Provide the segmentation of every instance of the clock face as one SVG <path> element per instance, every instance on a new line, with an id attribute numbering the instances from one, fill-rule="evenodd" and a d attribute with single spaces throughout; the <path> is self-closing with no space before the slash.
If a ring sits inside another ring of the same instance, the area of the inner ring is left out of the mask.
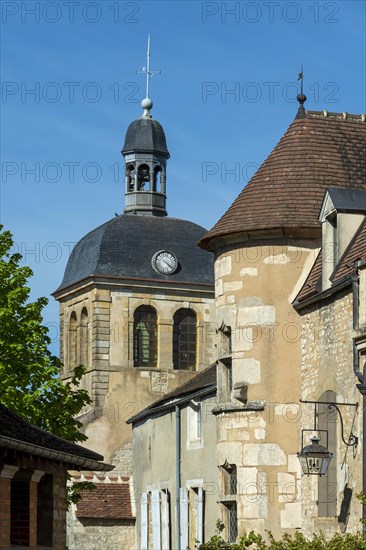
<path id="1" fill-rule="evenodd" d="M 155 253 L 152 259 L 152 265 L 154 269 L 158 272 L 162 274 L 171 274 L 175 272 L 178 266 L 178 262 L 176 256 L 172 253 L 166 250 L 162 250 Z"/>

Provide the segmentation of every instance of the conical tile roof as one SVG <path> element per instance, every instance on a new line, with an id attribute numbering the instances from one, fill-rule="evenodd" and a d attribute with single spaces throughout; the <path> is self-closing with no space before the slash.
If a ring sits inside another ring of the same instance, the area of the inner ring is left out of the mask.
<path id="1" fill-rule="evenodd" d="M 200 247 L 215 250 L 215 239 L 237 233 L 252 232 L 263 230 L 281 230 L 289 234 L 293 230 L 309 230 L 320 229 L 318 218 L 325 191 L 328 187 L 352 187 L 366 189 L 366 128 L 365 115 L 349 115 L 345 113 L 334 113 L 307 111 L 303 118 L 295 119 L 272 152 L 234 202 L 212 229 L 200 240 Z"/>

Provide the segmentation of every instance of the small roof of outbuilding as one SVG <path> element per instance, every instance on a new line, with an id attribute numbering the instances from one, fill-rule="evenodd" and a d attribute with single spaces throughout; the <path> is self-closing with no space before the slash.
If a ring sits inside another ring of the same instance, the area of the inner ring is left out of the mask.
<path id="1" fill-rule="evenodd" d="M 92 470 L 99 471 L 107 471 L 113 469 L 113 466 L 102 463 L 103 456 L 82 446 L 54 435 L 38 427 L 31 424 L 0 403 L 0 447 L 18 450 L 27 454 L 34 455 L 62 462 L 72 469 Z"/>
<path id="2" fill-rule="evenodd" d="M 330 277 L 330 281 L 334 284 L 342 280 L 355 271 L 357 262 L 363 259 L 366 259 L 366 216 L 359 228 L 353 237 L 340 259 L 335 269 Z"/>
<path id="3" fill-rule="evenodd" d="M 345 281 L 356 270 L 357 262 L 366 258 L 366 217 L 365 217 L 337 264 L 330 278 L 332 284 L 331 289 L 335 287 L 338 283 Z M 301 304 L 310 298 L 315 297 L 322 292 L 322 251 L 320 250 L 317 258 L 305 282 L 295 300 L 293 305 L 301 307 Z"/>
<path id="4" fill-rule="evenodd" d="M 332 113 L 312 111 L 305 111 L 305 117 L 295 119 L 274 149 L 238 197 L 212 229 L 201 240 L 199 245 L 206 249 L 215 250 L 215 239 L 238 233 L 251 233 L 262 230 L 281 230 L 286 233 L 296 230 L 321 230 L 318 216 L 325 191 L 329 187 L 341 187 L 366 188 L 366 130 L 365 115 L 348 115 L 344 113 Z"/>
<path id="5" fill-rule="evenodd" d="M 141 411 L 136 415 L 128 419 L 127 423 L 134 423 L 157 412 L 174 408 L 176 404 L 189 400 L 194 396 L 205 393 L 205 395 L 216 392 L 217 382 L 217 365 L 214 363 L 198 373 L 190 379 L 170 392 L 166 394 Z"/>

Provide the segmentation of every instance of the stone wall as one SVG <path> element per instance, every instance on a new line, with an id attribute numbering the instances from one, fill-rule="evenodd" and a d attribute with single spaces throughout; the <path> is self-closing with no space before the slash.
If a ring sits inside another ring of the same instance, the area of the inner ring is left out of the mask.
<path id="1" fill-rule="evenodd" d="M 66 362 L 63 377 L 66 382 L 74 368 L 67 362 L 70 355 L 69 323 L 72 312 L 76 313 L 78 350 L 86 336 L 80 323 L 83 307 L 88 311 L 87 343 L 88 357 L 87 373 L 82 382 L 83 387 L 87 389 L 92 399 L 92 404 L 86 407 L 78 419 L 83 423 L 83 430 L 88 438 L 85 445 L 104 456 L 104 461 L 115 465 L 113 476 L 132 476 L 131 426 L 126 424 L 127 419 L 139 412 L 163 395 L 185 382 L 194 375 L 196 371 L 174 370 L 173 365 L 173 315 L 179 308 L 188 308 L 194 310 L 197 317 L 197 353 L 196 370 L 201 370 L 216 359 L 215 349 L 216 325 L 214 321 L 214 302 L 212 289 L 187 288 L 161 289 L 139 283 L 139 285 L 119 284 L 71 292 L 61 298 L 61 320 L 63 324 L 61 352 Z M 141 305 L 152 306 L 157 311 L 158 353 L 157 367 L 135 368 L 133 352 L 134 311 Z M 119 532 L 120 542 L 114 544 L 124 548 L 125 538 L 130 536 L 132 529 L 119 521 L 114 525 L 108 523 L 108 527 L 81 521 L 70 510 L 68 517 L 69 549 L 92 548 L 93 543 L 99 548 L 104 548 L 104 538 L 117 541 Z M 81 353 L 77 350 L 76 356 L 81 357 Z"/>
<path id="2" fill-rule="evenodd" d="M 74 548 L 78 550 L 113 550 L 117 549 L 130 550 L 137 550 L 135 543 L 135 527 L 129 520 L 95 519 L 83 519 L 78 521 L 71 521 L 68 525 L 68 543 L 67 550 Z"/>
<path id="3" fill-rule="evenodd" d="M 253 529 L 264 535 L 267 528 L 277 537 L 285 530 L 293 533 L 302 526 L 301 505 L 298 499 L 300 468 L 296 454 L 300 446 L 299 413 L 299 401 L 301 394 L 301 318 L 292 305 L 316 257 L 318 243 L 313 241 L 293 242 L 273 238 L 271 242 L 262 241 L 226 245 L 216 254 L 215 271 L 217 322 L 231 328 L 231 355 L 219 362 L 219 394 L 221 402 L 216 409 L 219 438 L 217 461 L 223 479 L 225 475 L 225 463 L 236 465 L 238 482 L 236 499 L 239 533 Z M 220 507 L 221 518 L 226 523 L 232 497 Z M 225 384 L 225 376 L 232 376 L 226 384 L 226 392 L 221 390 Z"/>
<path id="4" fill-rule="evenodd" d="M 344 290 L 310 306 L 303 312 L 302 349 L 302 400 L 317 401 L 323 393 L 330 390 L 334 392 L 337 402 L 360 404 L 358 410 L 352 406 L 340 406 L 343 418 L 345 437 L 347 442 L 351 429 L 359 438 L 358 448 L 349 448 L 341 441 L 341 429 L 339 418 L 335 419 L 337 436 L 336 448 L 329 448 L 336 456 L 336 477 L 334 489 L 337 497 L 336 514 L 332 517 L 318 517 L 318 476 L 303 477 L 301 493 L 303 509 L 303 530 L 308 536 L 315 532 L 323 531 L 329 534 L 339 531 L 360 531 L 361 505 L 355 497 L 362 489 L 362 405 L 359 392 L 356 387 L 357 380 L 353 372 L 353 343 L 352 339 L 353 323 L 353 306 L 352 287 L 350 286 Z M 313 421 L 314 405 L 302 404 L 301 429 L 311 428 Z"/>

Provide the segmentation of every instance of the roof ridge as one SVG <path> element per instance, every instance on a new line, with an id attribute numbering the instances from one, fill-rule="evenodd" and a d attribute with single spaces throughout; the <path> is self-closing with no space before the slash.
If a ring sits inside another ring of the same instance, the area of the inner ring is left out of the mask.
<path id="1" fill-rule="evenodd" d="M 306 110 L 306 117 L 313 118 L 327 118 L 331 119 L 344 120 L 356 122 L 366 122 L 366 115 L 362 113 L 363 114 L 353 114 L 345 112 L 330 112 L 326 110 L 318 111 Z"/>

